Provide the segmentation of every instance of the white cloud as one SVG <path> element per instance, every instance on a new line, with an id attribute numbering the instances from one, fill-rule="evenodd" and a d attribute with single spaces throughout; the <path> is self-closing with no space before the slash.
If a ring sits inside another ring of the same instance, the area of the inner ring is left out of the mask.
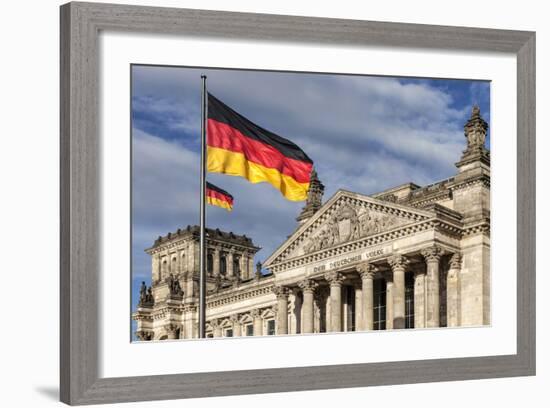
<path id="1" fill-rule="evenodd" d="M 294 141 L 305 150 L 315 163 L 321 179 L 327 187 L 326 199 L 339 188 L 370 194 L 406 182 L 426 184 L 455 174 L 454 164 L 459 158 L 465 143 L 462 128 L 469 106 L 456 108 L 450 93 L 423 83 L 410 83 L 391 78 L 324 76 L 302 76 L 284 73 L 270 73 L 268 80 L 263 72 L 206 71 L 209 77 L 209 90 L 238 111 L 260 125 Z M 198 154 L 190 149 L 190 140 L 198 139 L 200 107 L 200 70 L 138 68 L 134 74 L 134 107 L 163 119 L 159 126 L 169 130 L 181 130 L 182 140 L 175 142 L 135 129 L 134 137 L 134 218 L 136 245 L 150 245 L 156 236 L 198 221 Z M 235 210 L 231 213 L 210 206 L 208 210 L 208 225 L 246 234 L 264 248 L 257 259 L 265 259 L 293 230 L 302 204 L 285 201 L 277 191 L 267 184 L 253 185 L 240 178 L 209 174 L 209 179 L 235 196 Z"/>

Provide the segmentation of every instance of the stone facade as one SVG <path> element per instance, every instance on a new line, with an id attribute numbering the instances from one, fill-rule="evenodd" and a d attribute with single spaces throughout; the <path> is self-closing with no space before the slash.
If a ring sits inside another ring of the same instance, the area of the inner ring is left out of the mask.
<path id="1" fill-rule="evenodd" d="M 248 237 L 208 229 L 207 337 L 312 333 L 371 330 L 490 325 L 490 152 L 484 147 L 487 124 L 482 118 L 478 108 L 474 106 L 470 120 L 465 125 L 466 148 L 457 164 L 457 175 L 424 187 L 409 183 L 370 196 L 341 190 L 322 204 L 324 187 L 315 174 L 306 205 L 298 217 L 298 229 L 263 263 L 268 275 L 253 269 L 253 256 L 259 250 Z M 137 337 L 142 340 L 197 338 L 198 227 L 188 228 L 158 239 L 148 251 L 152 258 L 152 287 L 142 286 L 139 308 L 132 316 L 137 322 Z"/>

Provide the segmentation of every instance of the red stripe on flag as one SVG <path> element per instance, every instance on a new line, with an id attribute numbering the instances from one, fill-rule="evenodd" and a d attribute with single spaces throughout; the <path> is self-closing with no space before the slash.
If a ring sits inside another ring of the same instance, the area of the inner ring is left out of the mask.
<path id="1" fill-rule="evenodd" d="M 216 121 L 212 119 L 208 119 L 207 145 L 213 147 L 244 154 L 247 160 L 266 167 L 276 169 L 281 173 L 291 177 L 299 183 L 309 183 L 312 167 L 312 163 L 303 162 L 298 160 L 289 158 L 284 155 L 274 147 L 252 139 L 247 137 L 236 129 L 226 124 Z"/>
<path id="2" fill-rule="evenodd" d="M 207 196 L 219 199 L 220 200 L 225 201 L 232 205 L 233 204 L 233 200 L 232 198 L 228 196 L 211 189 L 207 189 Z"/>

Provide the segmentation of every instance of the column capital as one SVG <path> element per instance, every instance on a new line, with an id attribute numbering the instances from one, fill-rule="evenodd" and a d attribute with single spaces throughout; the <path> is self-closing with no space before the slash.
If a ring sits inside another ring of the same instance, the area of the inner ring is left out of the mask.
<path id="1" fill-rule="evenodd" d="M 392 256 L 388 259 L 388 263 L 389 263 L 393 270 L 400 269 L 404 269 L 410 262 L 406 257 L 400 254 L 397 254 Z"/>
<path id="2" fill-rule="evenodd" d="M 344 276 L 340 273 L 335 271 L 333 271 L 325 273 L 324 278 L 329 282 L 331 286 L 340 286 L 344 280 Z"/>
<path id="3" fill-rule="evenodd" d="M 357 271 L 360 275 L 362 279 L 373 279 L 375 274 L 378 272 L 379 268 L 371 263 L 365 262 L 357 266 Z"/>
<path id="4" fill-rule="evenodd" d="M 451 257 L 449 261 L 449 265 L 451 269 L 460 269 L 462 264 L 462 255 L 459 253 L 454 253 Z"/>
<path id="5" fill-rule="evenodd" d="M 442 248 L 436 245 L 426 248 L 424 248 L 421 252 L 422 256 L 425 258 L 426 262 L 439 262 L 440 259 L 443 254 L 443 252 Z"/>
<path id="6" fill-rule="evenodd" d="M 170 323 L 163 326 L 164 330 L 168 333 L 175 334 L 178 329 L 180 328 L 179 325 L 177 325 L 173 323 Z"/>
<path id="7" fill-rule="evenodd" d="M 289 293 L 290 292 L 288 287 L 276 285 L 272 287 L 272 292 L 274 293 L 278 300 L 281 299 L 288 299 Z"/>
<path id="8" fill-rule="evenodd" d="M 316 282 L 310 279 L 305 279 L 298 284 L 304 293 L 313 293 L 317 287 L 318 285 Z"/>
<path id="9" fill-rule="evenodd" d="M 261 317 L 261 310 L 258 308 L 251 310 L 250 314 L 253 319 L 256 319 Z"/>
<path id="10" fill-rule="evenodd" d="M 230 315 L 229 320 L 233 323 L 240 323 L 240 315 L 237 313 Z"/>
<path id="11" fill-rule="evenodd" d="M 149 341 L 153 339 L 154 335 L 155 334 L 151 331 L 150 331 L 141 330 L 136 332 L 136 336 L 137 336 L 139 340 L 144 341 Z"/>

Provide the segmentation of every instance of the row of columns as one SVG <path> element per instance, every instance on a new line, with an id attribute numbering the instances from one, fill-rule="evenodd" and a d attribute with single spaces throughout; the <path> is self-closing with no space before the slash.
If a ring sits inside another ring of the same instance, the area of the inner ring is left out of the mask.
<path id="1" fill-rule="evenodd" d="M 440 288 L 439 275 L 440 261 L 444 251 L 436 245 L 420 251 L 426 263 L 426 270 L 414 273 L 414 323 L 416 328 L 440 326 Z M 391 273 L 386 275 L 386 329 L 405 329 L 405 274 L 410 261 L 405 255 L 395 255 L 387 260 L 391 268 Z M 361 287 L 356 298 L 356 304 L 360 303 L 360 307 L 356 307 L 356 325 L 358 330 L 372 330 L 374 323 L 374 277 L 379 271 L 378 267 L 369 263 L 363 263 L 356 268 L 361 278 Z M 451 256 L 447 277 L 447 326 L 458 326 L 460 305 L 459 288 L 459 274 L 461 267 L 461 255 L 456 253 Z M 332 271 L 325 274 L 324 278 L 330 284 L 330 315 L 328 331 L 338 332 L 343 330 L 342 319 L 342 284 L 345 276 L 338 272 Z M 302 312 L 302 333 L 314 333 L 314 296 L 318 283 L 310 278 L 298 283 L 303 295 Z M 275 287 L 274 292 L 277 298 L 277 334 L 288 334 L 288 303 L 289 289 L 284 287 Z"/>

